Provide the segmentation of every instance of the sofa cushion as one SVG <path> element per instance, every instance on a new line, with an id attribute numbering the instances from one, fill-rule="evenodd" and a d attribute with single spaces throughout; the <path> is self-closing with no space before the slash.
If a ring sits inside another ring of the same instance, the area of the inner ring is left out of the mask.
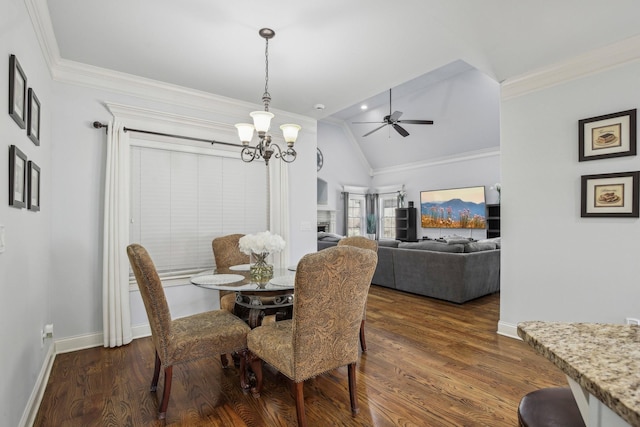
<path id="1" fill-rule="evenodd" d="M 460 244 L 448 244 L 443 242 L 431 241 L 422 241 L 418 242 L 403 242 L 399 243 L 398 248 L 409 249 L 427 250 L 441 252 L 460 253 L 464 252 L 464 245 Z"/>
<path id="2" fill-rule="evenodd" d="M 382 239 L 378 241 L 378 246 L 389 247 L 397 248 L 400 242 L 401 241 L 396 240 Z"/>
<path id="3" fill-rule="evenodd" d="M 482 251 L 487 250 L 493 250 L 497 248 L 496 242 L 482 241 L 476 242 L 470 242 L 464 245 L 464 252 L 470 253 Z"/>

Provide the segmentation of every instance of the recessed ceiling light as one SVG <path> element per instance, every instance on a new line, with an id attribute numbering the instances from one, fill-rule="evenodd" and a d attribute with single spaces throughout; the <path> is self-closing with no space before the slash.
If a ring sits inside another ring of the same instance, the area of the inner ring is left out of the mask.
<path id="1" fill-rule="evenodd" d="M 361 110 L 367 110 L 368 108 L 369 107 L 365 104 L 362 104 L 360 107 Z"/>
<path id="2" fill-rule="evenodd" d="M 321 104 L 315 104 L 314 107 L 314 109 L 319 110 L 323 110 L 325 109 L 325 105 Z"/>

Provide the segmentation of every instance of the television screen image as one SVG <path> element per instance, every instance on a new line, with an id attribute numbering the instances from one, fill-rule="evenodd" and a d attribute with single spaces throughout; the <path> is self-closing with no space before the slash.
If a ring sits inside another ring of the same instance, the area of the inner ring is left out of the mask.
<path id="1" fill-rule="evenodd" d="M 483 185 L 476 187 L 471 187 L 451 189 L 427 191 L 422 191 L 420 195 L 421 225 L 422 228 L 463 228 L 482 229 L 486 228 L 486 220 L 485 189 Z"/>

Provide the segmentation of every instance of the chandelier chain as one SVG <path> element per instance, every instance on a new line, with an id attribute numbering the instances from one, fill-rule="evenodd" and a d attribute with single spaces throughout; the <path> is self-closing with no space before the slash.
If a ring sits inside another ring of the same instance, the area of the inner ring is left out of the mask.
<path id="1" fill-rule="evenodd" d="M 271 95 L 268 91 L 269 75 L 269 55 L 268 57 L 269 40 L 270 39 L 266 38 L 265 51 L 265 90 L 262 99 L 265 107 L 265 111 L 269 111 L 269 107 L 271 99 Z"/>

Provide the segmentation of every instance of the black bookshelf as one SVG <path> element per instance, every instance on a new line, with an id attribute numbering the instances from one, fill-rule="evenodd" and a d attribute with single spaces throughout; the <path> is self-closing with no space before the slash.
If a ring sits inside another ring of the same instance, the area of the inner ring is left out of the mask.
<path id="1" fill-rule="evenodd" d="M 416 207 L 409 207 L 407 208 L 396 208 L 395 213 L 395 222 L 396 240 L 405 241 L 417 241 L 416 216 Z"/>
<path id="2" fill-rule="evenodd" d="M 500 204 L 486 204 L 487 214 L 486 218 L 487 224 L 487 238 L 500 237 L 501 234 L 500 229 Z"/>

